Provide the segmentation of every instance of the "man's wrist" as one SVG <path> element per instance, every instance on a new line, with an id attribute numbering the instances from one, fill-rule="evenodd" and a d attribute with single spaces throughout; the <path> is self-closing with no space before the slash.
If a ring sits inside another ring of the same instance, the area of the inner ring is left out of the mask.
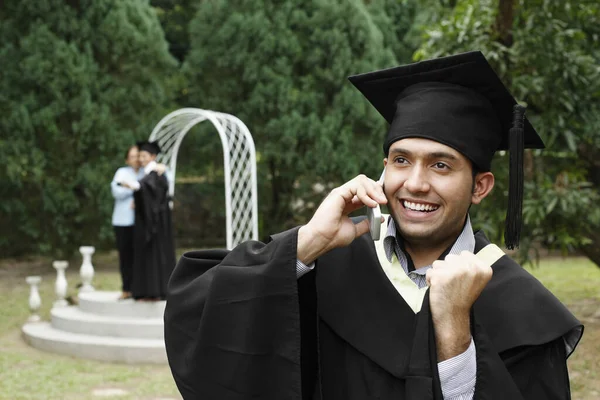
<path id="1" fill-rule="evenodd" d="M 297 259 L 306 265 L 313 263 L 316 259 L 327 251 L 326 244 L 317 235 L 313 234 L 310 228 L 306 224 L 298 230 L 297 253 Z"/>
<path id="2" fill-rule="evenodd" d="M 457 313 L 459 314 L 450 315 L 443 319 L 439 320 L 434 320 L 434 324 L 436 339 L 438 358 L 438 362 L 449 359 L 465 352 L 468 348 L 471 342 L 470 321 L 469 313 Z"/>

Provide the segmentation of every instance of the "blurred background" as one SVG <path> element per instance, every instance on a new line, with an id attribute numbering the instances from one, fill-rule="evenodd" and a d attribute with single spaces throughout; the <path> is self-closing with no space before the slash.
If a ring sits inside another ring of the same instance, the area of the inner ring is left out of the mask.
<path id="1" fill-rule="evenodd" d="M 252 133 L 257 151 L 260 238 L 306 222 L 328 190 L 362 173 L 377 179 L 382 170 L 382 141 L 386 131 L 385 122 L 345 78 L 353 74 L 471 50 L 481 50 L 516 98 L 528 106 L 527 115 L 546 143 L 545 151 L 525 151 L 524 230 L 517 258 L 524 263 L 590 326 L 571 366 L 575 399 L 600 399 L 597 356 L 600 352 L 600 69 L 600 3 L 595 0 L 109 0 L 0 0 L 0 287 L 5 295 L 0 338 L 0 398 L 95 398 L 91 390 L 107 380 L 117 386 L 138 382 L 123 398 L 178 398 L 166 367 L 159 370 L 106 365 L 38 354 L 20 343 L 17 329 L 27 314 L 25 276 L 49 267 L 49 259 L 76 259 L 79 245 L 94 245 L 100 255 L 96 261 L 101 289 L 119 286 L 111 217 L 113 203 L 109 184 L 116 169 L 123 165 L 127 146 L 147 137 L 162 117 L 181 107 L 193 107 L 224 112 L 240 117 Z M 222 147 L 213 125 L 200 124 L 187 135 L 179 153 L 173 214 L 176 245 L 181 248 L 225 247 L 225 215 Z M 491 197 L 471 212 L 476 227 L 501 244 L 506 206 L 508 155 L 499 154 L 492 165 L 497 185 Z M 165 381 L 152 390 L 149 373 Z M 46 366 L 58 360 L 60 368 Z"/>

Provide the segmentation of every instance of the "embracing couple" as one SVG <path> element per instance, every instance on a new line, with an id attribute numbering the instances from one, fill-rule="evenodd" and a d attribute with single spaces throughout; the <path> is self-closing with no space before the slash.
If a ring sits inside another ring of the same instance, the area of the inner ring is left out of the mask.
<path id="1" fill-rule="evenodd" d="M 165 165 L 156 162 L 157 155 L 161 152 L 157 142 L 141 142 L 127 150 L 125 161 L 127 165 L 118 169 L 111 183 L 111 189 L 115 204 L 112 218 L 119 257 L 122 286 L 121 300 L 131 298 L 142 301 L 156 301 L 165 299 L 167 282 L 175 264 L 175 254 L 172 234 L 169 189 L 169 184 L 173 178 Z"/>

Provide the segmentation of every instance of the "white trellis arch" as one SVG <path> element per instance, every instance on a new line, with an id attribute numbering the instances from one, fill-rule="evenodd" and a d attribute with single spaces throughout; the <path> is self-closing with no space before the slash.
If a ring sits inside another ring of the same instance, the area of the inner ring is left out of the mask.
<path id="1" fill-rule="evenodd" d="M 204 121 L 210 121 L 217 130 L 223 147 L 225 184 L 227 248 L 231 249 L 241 242 L 251 239 L 258 239 L 257 188 L 255 147 L 251 134 L 245 124 L 235 116 L 214 111 L 192 108 L 183 108 L 167 115 L 156 125 L 150 136 L 150 141 L 157 141 L 162 150 L 158 157 L 158 161 L 168 165 L 173 174 L 173 178 L 170 183 L 170 195 L 174 196 L 177 157 L 180 146 L 185 136 L 192 127 Z"/>

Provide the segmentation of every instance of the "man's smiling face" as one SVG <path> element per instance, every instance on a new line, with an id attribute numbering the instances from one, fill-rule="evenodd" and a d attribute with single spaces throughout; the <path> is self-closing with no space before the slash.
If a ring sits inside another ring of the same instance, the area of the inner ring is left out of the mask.
<path id="1" fill-rule="evenodd" d="M 390 148 L 388 156 L 384 161 L 386 168 L 385 172 L 384 189 L 388 202 L 388 207 L 397 225 L 400 234 L 408 243 L 435 246 L 448 241 L 452 242 L 462 231 L 466 216 L 471 204 L 480 202 L 483 197 L 478 196 L 474 187 L 472 163 L 464 156 L 453 148 L 431 140 L 418 138 L 406 138 L 393 143 Z"/>

